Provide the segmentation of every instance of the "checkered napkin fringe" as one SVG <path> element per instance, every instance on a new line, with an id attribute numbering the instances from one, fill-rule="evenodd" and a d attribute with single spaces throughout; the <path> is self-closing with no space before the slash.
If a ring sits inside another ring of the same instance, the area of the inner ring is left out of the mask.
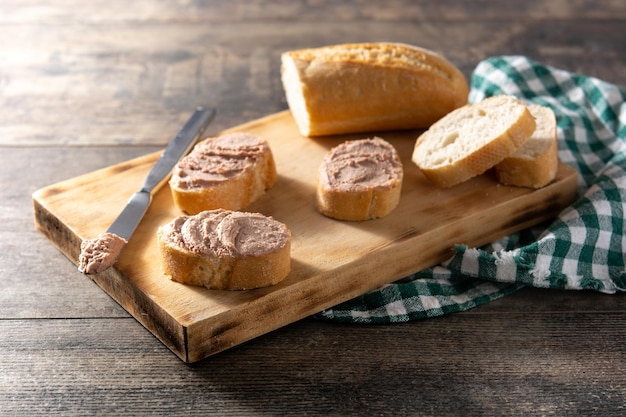
<path id="1" fill-rule="evenodd" d="M 626 89 L 597 79 L 546 66 L 523 56 L 500 56 L 481 61 L 472 75 L 469 102 L 477 102 L 489 96 L 504 94 L 513 95 L 528 103 L 535 103 L 552 108 L 556 115 L 559 153 L 560 160 L 574 168 L 579 172 L 578 200 L 552 221 L 503 238 L 481 248 L 472 248 L 462 245 L 456 246 L 454 256 L 445 262 L 317 314 L 316 318 L 349 323 L 383 323 L 402 322 L 464 311 L 508 295 L 525 286 L 559 289 L 580 290 L 584 289 L 610 293 L 626 290 L 626 246 L 624 210 L 626 206 Z"/>

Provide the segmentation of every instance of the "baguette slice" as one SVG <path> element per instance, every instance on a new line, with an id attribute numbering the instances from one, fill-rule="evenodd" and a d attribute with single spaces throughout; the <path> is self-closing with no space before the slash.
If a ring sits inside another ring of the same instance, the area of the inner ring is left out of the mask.
<path id="1" fill-rule="evenodd" d="M 319 177 L 316 193 L 316 208 L 322 214 L 338 220 L 360 221 L 383 217 L 390 213 L 399 204 L 403 175 L 403 167 L 397 152 L 393 146 L 381 138 L 376 137 L 372 139 L 367 139 L 347 141 L 330 150 L 322 161 L 319 170 Z"/>
<path id="2" fill-rule="evenodd" d="M 459 69 L 443 57 L 429 50 L 398 43 L 359 43 L 336 45 L 318 48 L 289 51 L 282 54 L 282 81 L 289 107 L 302 135 L 307 136 L 317 136 L 358 132 L 420 128 L 427 127 L 452 110 L 466 104 L 468 96 L 468 85 L 464 76 Z"/>
<path id="3" fill-rule="evenodd" d="M 286 225 L 259 213 L 247 213 L 219 209 L 202 212 L 193 216 L 180 216 L 159 228 L 157 234 L 163 272 L 175 281 L 186 284 L 206 287 L 212 289 L 235 290 L 243 290 L 263 287 L 276 284 L 284 279 L 290 271 L 290 256 L 291 234 Z"/>
<path id="4" fill-rule="evenodd" d="M 536 120 L 537 128 L 531 137 L 512 155 L 506 158 L 495 166 L 495 171 L 498 181 L 503 184 L 533 188 L 540 188 L 548 184 L 555 178 L 558 168 L 558 151 L 556 127 L 556 121 L 554 113 L 550 108 L 533 104 L 527 107 Z"/>
<path id="5" fill-rule="evenodd" d="M 490 97 L 476 104 L 468 104 L 450 113 L 434 124 L 417 139 L 412 157 L 412 160 L 432 183 L 440 187 L 451 187 L 483 173 L 515 152 L 532 134 L 536 127 L 535 120 L 525 104 L 511 96 L 502 95 Z"/>
<path id="6" fill-rule="evenodd" d="M 256 200 L 272 187 L 277 178 L 275 162 L 269 145 L 264 139 L 242 132 L 238 132 L 203 140 L 197 144 L 189 155 L 180 160 L 174 169 L 169 183 L 175 205 L 188 214 L 196 214 L 202 211 L 220 208 L 231 210 L 241 210 Z"/>

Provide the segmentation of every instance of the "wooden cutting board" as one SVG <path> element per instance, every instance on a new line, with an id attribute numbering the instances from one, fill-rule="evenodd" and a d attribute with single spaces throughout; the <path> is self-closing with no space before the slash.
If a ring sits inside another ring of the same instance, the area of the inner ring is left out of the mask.
<path id="1" fill-rule="evenodd" d="M 181 214 L 174 205 L 167 184 L 158 192 L 149 210 L 114 267 L 91 278 L 104 290 L 185 362 L 194 362 L 438 263 L 451 256 L 454 244 L 478 246 L 553 217 L 575 200 L 578 174 L 562 163 L 556 181 L 539 190 L 499 185 L 488 173 L 450 189 L 439 189 L 430 184 L 410 159 L 413 146 L 419 131 L 377 133 L 395 146 L 402 157 L 405 173 L 400 204 L 388 217 L 367 222 L 343 222 L 324 217 L 316 212 L 313 206 L 318 167 L 327 150 L 345 140 L 369 137 L 373 135 L 351 135 L 313 139 L 300 136 L 288 110 L 233 128 L 228 131 L 245 131 L 267 138 L 273 151 L 279 175 L 277 183 L 266 195 L 245 210 L 273 216 L 292 230 L 292 271 L 282 283 L 269 288 L 246 291 L 218 291 L 171 282 L 161 271 L 156 236 L 157 227 Z M 95 237 L 109 226 L 134 192 L 140 188 L 144 178 L 161 153 L 157 152 L 43 188 L 33 194 L 36 226 L 76 265 L 81 241 Z"/>

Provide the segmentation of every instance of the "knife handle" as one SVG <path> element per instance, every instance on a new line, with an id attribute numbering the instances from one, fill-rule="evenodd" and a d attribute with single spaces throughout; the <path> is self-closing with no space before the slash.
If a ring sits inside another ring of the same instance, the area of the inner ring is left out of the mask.
<path id="1" fill-rule="evenodd" d="M 193 114 L 176 136 L 169 144 L 157 161 L 147 176 L 140 191 L 141 192 L 151 193 L 162 186 L 176 164 L 184 155 L 188 153 L 198 139 L 203 133 L 206 128 L 215 115 L 215 109 L 211 108 L 197 107 Z"/>

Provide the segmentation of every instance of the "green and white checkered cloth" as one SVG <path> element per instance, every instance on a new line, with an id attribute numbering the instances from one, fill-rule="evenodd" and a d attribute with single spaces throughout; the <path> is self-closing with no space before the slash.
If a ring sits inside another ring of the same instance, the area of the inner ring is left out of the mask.
<path id="1" fill-rule="evenodd" d="M 458 245 L 452 258 L 441 264 L 319 313 L 315 317 L 338 322 L 355 323 L 383 323 L 402 322 L 464 311 L 508 295 L 525 286 L 544 288 L 599 291 L 607 294 L 626 290 L 626 245 L 624 212 L 626 207 L 626 89 L 597 79 L 546 66 L 522 56 L 500 56 L 481 61 L 472 75 L 469 102 L 477 102 L 489 96 L 504 94 L 513 95 L 528 103 L 535 103 L 552 108 L 556 116 L 560 160 L 574 168 L 579 172 L 578 200 L 561 213 L 555 220 L 506 237 L 481 248 Z"/>

